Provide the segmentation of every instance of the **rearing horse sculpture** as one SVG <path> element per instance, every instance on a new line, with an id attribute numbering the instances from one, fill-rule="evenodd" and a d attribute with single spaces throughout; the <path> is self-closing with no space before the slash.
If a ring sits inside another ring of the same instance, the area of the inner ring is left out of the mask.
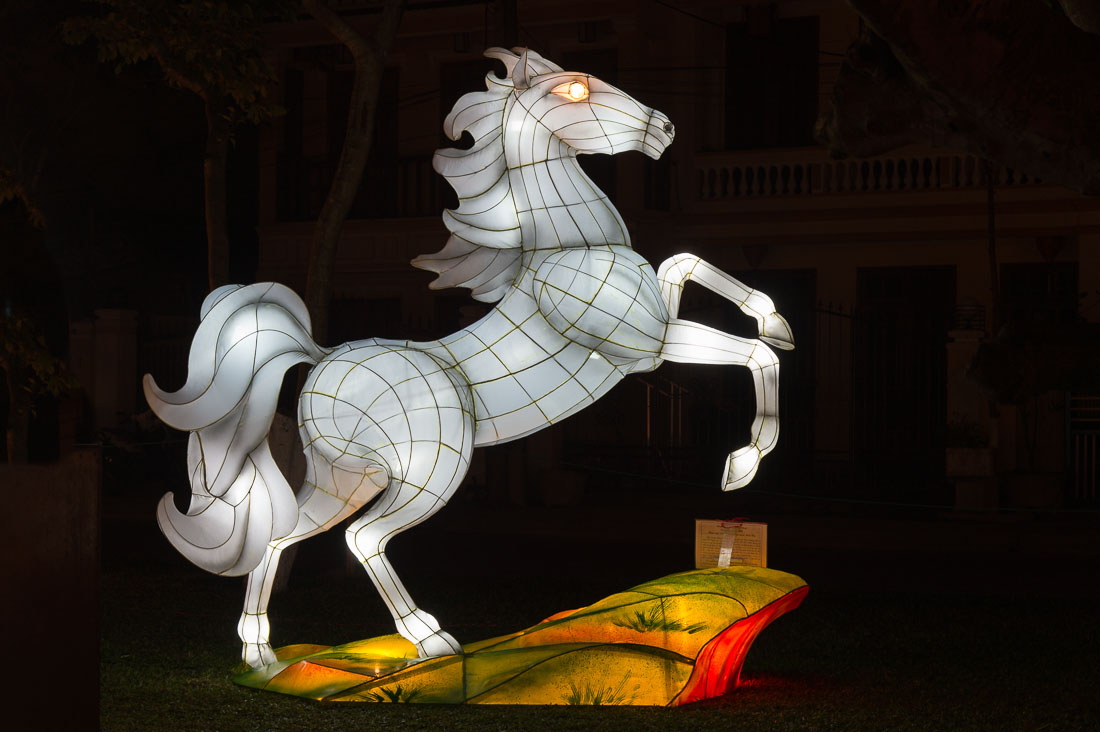
<path id="1" fill-rule="evenodd" d="M 385 555 L 388 539 L 433 515 L 450 499 L 466 474 L 474 447 L 518 439 L 568 417 L 598 399 L 629 373 L 651 371 L 666 361 L 747 366 L 754 378 L 757 406 L 749 444 L 729 454 L 723 489 L 736 489 L 751 481 L 761 458 L 777 444 L 778 359 L 765 342 L 784 349 L 794 347 L 790 329 L 769 298 L 689 254 L 666 259 L 657 272 L 634 250 L 619 212 L 578 166 L 576 155 L 636 150 L 657 159 L 674 137 L 669 118 L 590 75 L 566 71 L 530 50 L 492 48 L 485 54 L 506 64 L 507 77 L 486 76 L 487 90 L 463 95 L 444 122 L 451 140 L 468 131 L 475 141 L 469 150 L 440 149 L 433 162 L 459 194 L 460 206 L 443 214 L 451 235 L 442 251 L 413 261 L 439 275 L 432 287 L 467 287 L 478 300 L 498 303 L 481 321 L 434 342 L 359 339 L 327 350 L 312 342 L 306 306 L 289 288 L 273 283 L 221 287 L 207 296 L 189 357 L 187 382 L 177 393 L 162 392 L 146 374 L 145 395 L 156 415 L 173 427 L 191 431 L 188 454 L 192 499 L 186 516 L 177 510 L 169 493 L 158 505 L 158 522 L 171 543 L 193 563 L 218 575 L 248 575 L 245 606 L 238 628 L 245 662 L 254 667 L 274 661 L 267 610 L 279 556 L 285 547 L 337 525 L 366 507 L 345 536 L 395 618 L 397 630 L 425 657 L 461 653 L 461 647 L 432 616 L 416 606 Z M 297 404 L 308 474 L 296 496 L 271 458 L 267 438 L 284 372 L 301 361 L 313 364 Z M 681 291 L 691 279 L 733 301 L 758 322 L 760 340 L 739 338 L 677 317 Z"/>

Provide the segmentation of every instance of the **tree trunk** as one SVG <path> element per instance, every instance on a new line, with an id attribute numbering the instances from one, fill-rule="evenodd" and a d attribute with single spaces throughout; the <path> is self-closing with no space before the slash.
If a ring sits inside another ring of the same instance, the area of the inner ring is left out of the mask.
<path id="1" fill-rule="evenodd" d="M 364 171 L 371 145 L 385 56 L 393 42 L 404 6 L 403 0 L 387 0 L 375 33 L 369 40 L 363 37 L 343 19 L 318 0 L 303 0 L 302 6 L 352 53 L 355 69 L 346 133 L 331 187 L 322 208 L 312 238 L 305 300 L 311 316 L 314 341 L 323 344 L 327 341 L 328 316 L 332 292 L 332 278 L 337 246 L 342 228 L 356 196 Z"/>
<path id="2" fill-rule="evenodd" d="M 864 20 L 866 33 L 850 50 L 839 75 L 830 107 L 819 122 L 818 133 L 836 156 L 870 156 L 910 143 L 926 144 L 968 151 L 1007 167 L 1090 194 L 1100 194 L 1100 137 L 1095 130 L 1100 114 L 1100 37 L 1079 28 L 1061 12 L 1034 0 L 848 0 Z"/>
<path id="3" fill-rule="evenodd" d="M 225 107 L 220 100 L 212 98 L 212 94 L 208 93 L 204 97 L 207 131 L 203 170 L 204 182 L 205 221 L 208 250 L 208 283 L 210 291 L 229 282 L 229 245 L 227 231 L 227 166 L 229 139 L 229 121 L 224 117 Z"/>
<path id="4" fill-rule="evenodd" d="M 997 252 L 996 227 L 995 183 L 996 167 L 992 161 L 984 160 L 983 165 L 985 170 L 987 189 L 987 253 L 990 282 L 991 312 L 990 325 L 990 333 L 996 336 L 1001 324 L 1001 312 L 1002 308 L 999 279 L 999 266 Z"/>

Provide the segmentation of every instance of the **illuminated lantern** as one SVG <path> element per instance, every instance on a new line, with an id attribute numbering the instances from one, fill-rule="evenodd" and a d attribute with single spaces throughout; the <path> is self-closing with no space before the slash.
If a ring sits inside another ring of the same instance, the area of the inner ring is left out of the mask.
<path id="1" fill-rule="evenodd" d="M 432 287 L 467 287 L 476 299 L 497 304 L 481 321 L 434 342 L 365 339 L 326 349 L 312 342 L 307 309 L 293 291 L 274 283 L 222 287 L 207 296 L 190 353 L 187 383 L 176 393 L 162 392 L 147 374 L 144 393 L 152 409 L 167 424 L 190 432 L 188 463 L 192 494 L 189 510 L 182 515 L 167 494 L 158 506 L 158 522 L 170 542 L 193 563 L 218 575 L 248 575 L 245 605 L 238 627 L 245 662 L 253 668 L 274 662 L 267 610 L 279 555 L 288 546 L 339 524 L 366 508 L 347 530 L 347 540 L 391 611 L 398 631 L 423 658 L 460 654 L 463 648 L 430 614 L 417 607 L 386 557 L 386 544 L 394 535 L 428 518 L 447 502 L 467 472 L 473 447 L 518 439 L 566 418 L 601 397 L 627 374 L 655 370 L 664 360 L 749 367 L 754 379 L 757 409 L 749 444 L 730 453 L 721 486 L 727 491 L 747 484 L 778 438 L 778 359 L 767 344 L 792 349 L 794 336 L 769 299 L 691 254 L 665 260 L 657 272 L 633 248 L 619 212 L 578 166 L 576 155 L 638 151 L 657 159 L 675 135 L 669 118 L 591 75 L 566 71 L 530 50 L 492 48 L 485 54 L 505 63 L 506 76 L 486 75 L 486 90 L 463 95 L 444 122 L 451 140 L 469 132 L 472 148 L 438 150 L 433 164 L 455 189 L 462 204 L 442 216 L 451 235 L 440 252 L 415 259 L 414 264 L 439 274 Z M 296 496 L 273 462 L 266 442 L 284 372 L 300 362 L 312 364 L 297 405 L 307 467 L 306 480 Z M 677 317 L 683 285 L 691 279 L 729 299 L 758 322 L 760 339 L 741 338 Z"/>
<path id="2" fill-rule="evenodd" d="M 798 606 L 809 590 L 801 578 L 771 569 L 748 566 L 697 570 L 660 578 L 610 596 L 582 608 L 558 613 L 531 627 L 512 634 L 467 644 L 462 655 L 418 661 L 414 645 L 395 635 L 344 644 L 336 647 L 301 645 L 279 648 L 277 663 L 238 674 L 234 680 L 241 685 L 328 702 L 386 702 L 486 704 L 648 705 L 675 706 L 718 696 L 736 688 L 748 649 L 759 633 L 775 619 Z"/>

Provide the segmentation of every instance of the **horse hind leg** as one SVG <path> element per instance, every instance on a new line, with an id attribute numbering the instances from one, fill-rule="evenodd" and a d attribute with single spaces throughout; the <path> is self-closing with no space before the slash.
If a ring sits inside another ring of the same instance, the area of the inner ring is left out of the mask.
<path id="1" fill-rule="evenodd" d="M 254 668 L 275 662 L 276 657 L 270 643 L 270 624 L 267 612 L 281 554 L 289 546 L 327 530 L 347 519 L 381 491 L 389 475 L 380 467 L 369 466 L 362 470 L 345 470 L 331 465 L 312 448 L 307 448 L 307 474 L 299 496 L 298 520 L 293 530 L 287 535 L 269 543 L 262 560 L 248 575 L 244 607 L 238 625 L 238 634 L 242 642 L 242 658 L 247 665 Z"/>
<path id="2" fill-rule="evenodd" d="M 468 443 L 460 453 L 440 445 L 427 477 L 421 480 L 392 478 L 384 493 L 367 512 L 347 529 L 346 538 L 348 545 L 364 567 L 393 617 L 399 633 L 415 645 L 419 656 L 425 658 L 462 653 L 461 645 L 448 633 L 444 631 L 432 615 L 418 608 L 401 581 L 385 554 L 386 545 L 393 536 L 427 519 L 444 506 L 460 484 L 468 468 L 472 445 Z"/>
<path id="3" fill-rule="evenodd" d="M 753 378 L 756 401 L 756 413 L 751 427 L 749 444 L 728 455 L 724 472 L 723 490 L 733 490 L 747 485 L 755 475 L 762 457 L 774 449 L 779 434 L 778 400 L 779 362 L 774 352 L 761 340 L 740 338 L 694 322 L 672 318 L 667 327 L 665 340 L 660 357 L 667 360 L 690 363 L 739 365 L 749 368 Z"/>
<path id="4" fill-rule="evenodd" d="M 304 430 L 333 465 L 354 465 L 359 460 L 386 467 L 384 491 L 347 530 L 345 540 L 366 571 L 393 615 L 398 632 L 413 643 L 423 657 L 461 653 L 461 647 L 426 613 L 418 609 L 384 554 L 391 537 L 429 517 L 445 504 L 466 474 L 473 446 L 473 394 L 462 373 L 424 350 L 396 344 L 369 340 L 347 345 L 312 371 L 298 402 Z"/>

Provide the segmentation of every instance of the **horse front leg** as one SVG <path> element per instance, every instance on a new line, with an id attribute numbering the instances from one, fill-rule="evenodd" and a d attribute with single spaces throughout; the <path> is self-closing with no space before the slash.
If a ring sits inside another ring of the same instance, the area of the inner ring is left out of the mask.
<path id="1" fill-rule="evenodd" d="M 660 288 L 671 318 L 677 318 L 684 283 L 694 281 L 736 304 L 742 312 L 757 321 L 759 339 L 782 350 L 794 349 L 793 334 L 787 321 L 776 312 L 774 302 L 763 292 L 750 288 L 721 270 L 692 254 L 678 254 L 664 261 L 657 270 Z"/>
<path id="2" fill-rule="evenodd" d="M 751 428 L 749 444 L 728 455 L 724 472 L 723 490 L 733 490 L 748 484 L 756 474 L 761 458 L 775 448 L 779 433 L 778 400 L 779 362 L 774 352 L 760 340 L 740 338 L 695 322 L 672 318 L 668 324 L 660 358 L 676 362 L 744 366 L 750 369 L 754 384 L 756 403 L 756 413 Z"/>

